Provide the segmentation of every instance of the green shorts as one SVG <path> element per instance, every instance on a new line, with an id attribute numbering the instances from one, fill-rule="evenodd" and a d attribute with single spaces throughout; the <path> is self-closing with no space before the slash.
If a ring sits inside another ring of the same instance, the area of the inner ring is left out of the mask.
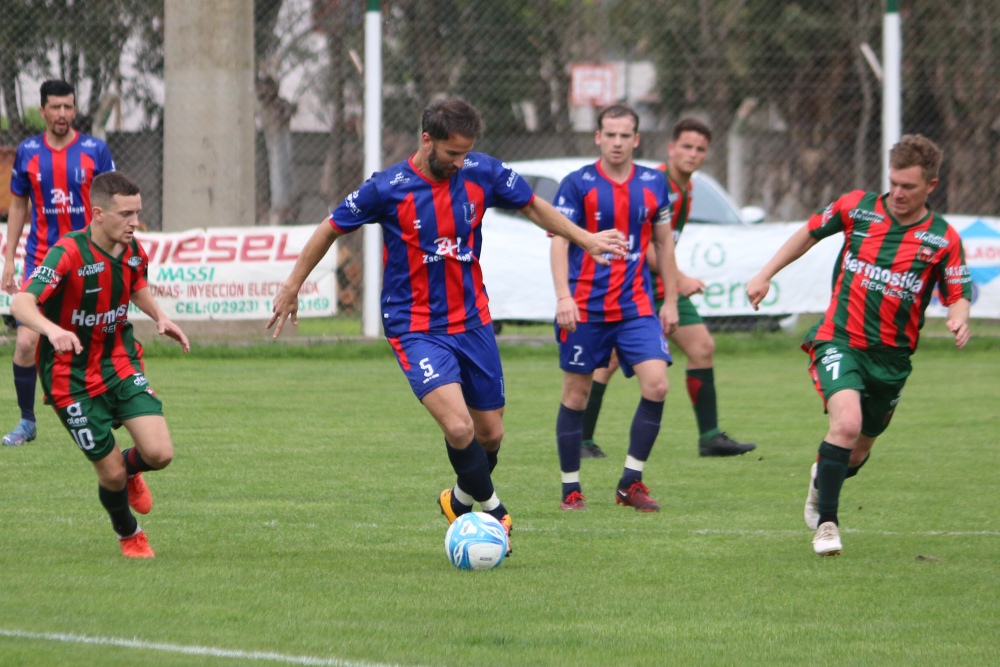
<path id="1" fill-rule="evenodd" d="M 163 415 L 162 403 L 155 395 L 144 375 L 137 373 L 127 378 L 108 383 L 108 390 L 96 397 L 85 397 L 63 408 L 54 408 L 60 420 L 88 459 L 92 461 L 99 461 L 111 453 L 116 445 L 112 430 L 128 419 L 148 415 Z"/>
<path id="2" fill-rule="evenodd" d="M 678 308 L 679 322 L 678 327 L 686 326 L 698 324 L 703 324 L 704 322 L 690 298 L 678 293 Z M 656 299 L 655 302 L 657 317 L 664 302 L 663 299 Z"/>
<path id="3" fill-rule="evenodd" d="M 836 392 L 846 389 L 858 390 L 861 397 L 862 419 L 862 434 L 871 437 L 878 437 L 887 428 L 900 398 L 906 381 L 912 369 L 909 350 L 882 349 L 876 350 L 859 350 L 836 342 L 818 341 L 807 341 L 801 346 L 810 357 L 809 372 L 815 388 L 823 400 L 824 410 L 830 397 Z"/>

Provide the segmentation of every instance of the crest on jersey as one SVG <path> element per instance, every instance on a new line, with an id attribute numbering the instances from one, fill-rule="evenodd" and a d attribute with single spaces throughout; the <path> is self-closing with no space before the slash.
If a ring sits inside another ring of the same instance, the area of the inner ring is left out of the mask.
<path id="1" fill-rule="evenodd" d="M 83 184 L 87 182 L 87 173 L 86 169 L 82 168 L 74 168 L 74 174 L 75 182 L 78 184 Z"/>
<path id="2" fill-rule="evenodd" d="M 473 224 L 476 219 L 476 206 L 475 202 L 467 202 L 462 204 L 464 220 L 467 224 Z"/>

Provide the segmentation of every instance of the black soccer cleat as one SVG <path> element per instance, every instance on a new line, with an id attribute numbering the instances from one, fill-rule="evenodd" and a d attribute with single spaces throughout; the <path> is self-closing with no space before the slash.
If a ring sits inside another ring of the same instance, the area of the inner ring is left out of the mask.
<path id="1" fill-rule="evenodd" d="M 730 456 L 741 455 L 756 449 L 755 443 L 743 443 L 733 440 L 724 432 L 708 440 L 699 443 L 699 452 L 700 456 Z"/>

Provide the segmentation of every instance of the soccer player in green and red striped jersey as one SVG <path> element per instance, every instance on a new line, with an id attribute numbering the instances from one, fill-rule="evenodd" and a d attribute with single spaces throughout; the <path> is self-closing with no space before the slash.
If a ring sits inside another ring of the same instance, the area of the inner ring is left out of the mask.
<path id="1" fill-rule="evenodd" d="M 856 474 L 868 457 L 876 438 L 887 428 L 911 369 L 910 363 L 935 285 L 947 310 L 946 327 L 954 334 L 958 349 L 965 346 L 970 336 L 968 324 L 972 286 L 958 232 L 925 203 L 937 184 L 942 151 L 922 135 L 905 135 L 890 151 L 889 192 L 882 195 L 857 191 L 841 196 L 794 233 L 747 286 L 747 294 L 755 309 L 767 294 L 771 278 L 822 239 L 842 232 L 845 242 L 833 274 L 832 299 L 822 319 L 808 334 L 802 348 L 810 355 L 810 374 L 829 416 L 829 430 L 819 448 L 817 462 L 813 466 L 804 514 L 807 525 L 816 531 L 812 546 L 820 556 L 837 555 L 842 550 L 837 512 L 843 480 Z"/>
<path id="2" fill-rule="evenodd" d="M 714 381 L 714 339 L 690 298 L 694 294 L 702 293 L 707 285 L 701 280 L 678 271 L 678 326 L 668 337 L 670 344 L 681 349 L 686 357 L 686 387 L 696 416 L 700 456 L 736 456 L 755 450 L 756 444 L 736 441 L 719 428 L 716 391 Z M 696 119 L 684 117 L 672 129 L 672 140 L 668 145 L 669 160 L 658 168 L 666 173 L 670 196 L 671 229 L 676 244 L 690 214 L 693 173 L 700 169 L 707 155 L 712 133 L 707 125 Z M 580 455 L 585 458 L 604 458 L 604 454 L 593 438 L 606 387 L 618 366 L 617 356 L 613 355 L 607 369 L 595 369 L 590 396 L 584 415 L 584 441 Z M 664 286 L 658 272 L 656 250 L 651 244 L 647 252 L 647 263 L 655 283 L 655 297 L 657 309 L 663 304 Z"/>
<path id="3" fill-rule="evenodd" d="M 190 348 L 186 337 L 154 301 L 146 283 L 147 256 L 134 237 L 142 202 L 138 187 L 120 172 L 107 172 L 96 177 L 91 185 L 92 221 L 88 228 L 65 235 L 47 254 L 12 300 L 11 311 L 20 322 L 42 336 L 37 351 L 37 363 L 46 402 L 51 404 L 71 436 L 94 467 L 99 481 L 99 498 L 108 513 L 125 557 L 146 558 L 155 556 L 129 507 L 144 515 L 152 508 L 152 497 L 141 473 L 161 469 L 172 461 L 173 447 L 160 403 L 144 375 L 141 345 L 134 339 L 127 313 L 131 302 L 157 323 L 158 332 L 179 341 L 186 353 Z M 127 428 L 136 446 L 120 452 L 111 430 L 121 425 Z"/>

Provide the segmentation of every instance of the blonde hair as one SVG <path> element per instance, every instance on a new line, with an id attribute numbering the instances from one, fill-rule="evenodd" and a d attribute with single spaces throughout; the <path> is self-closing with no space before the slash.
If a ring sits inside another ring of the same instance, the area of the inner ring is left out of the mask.
<path id="1" fill-rule="evenodd" d="M 904 169 L 915 166 L 921 167 L 925 181 L 929 182 L 938 177 L 939 171 L 943 156 L 943 151 L 931 140 L 920 134 L 908 134 L 901 137 L 900 141 L 893 146 L 889 153 L 890 167 L 894 169 Z"/>

